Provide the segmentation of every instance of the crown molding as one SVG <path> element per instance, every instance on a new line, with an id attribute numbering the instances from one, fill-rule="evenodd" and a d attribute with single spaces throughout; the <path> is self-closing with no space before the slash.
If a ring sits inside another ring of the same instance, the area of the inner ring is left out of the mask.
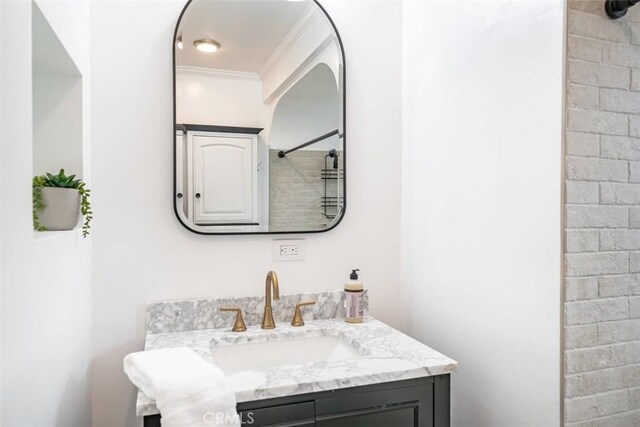
<path id="1" fill-rule="evenodd" d="M 310 4 L 303 14 L 293 27 L 276 48 L 269 57 L 261 69 L 259 73 L 263 78 L 270 73 L 272 69 L 287 53 L 296 43 L 315 19 L 321 16 L 319 9 L 315 4 Z"/>
<path id="2" fill-rule="evenodd" d="M 312 68 L 321 63 L 316 60 L 331 44 L 335 42 L 335 40 L 332 36 L 328 36 L 301 64 L 264 99 L 264 103 L 270 103 L 281 96 L 310 71 Z"/>
<path id="3" fill-rule="evenodd" d="M 177 66 L 176 71 L 201 74 L 213 77 L 222 78 L 241 80 L 254 80 L 261 81 L 261 76 L 257 73 L 243 72 L 209 68 L 188 66 Z"/>

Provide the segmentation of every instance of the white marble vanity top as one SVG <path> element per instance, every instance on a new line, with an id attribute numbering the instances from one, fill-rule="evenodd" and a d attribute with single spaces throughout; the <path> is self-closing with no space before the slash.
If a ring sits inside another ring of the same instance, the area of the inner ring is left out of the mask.
<path id="1" fill-rule="evenodd" d="M 239 402 L 264 399 L 407 379 L 451 373 L 457 371 L 457 362 L 381 322 L 368 316 L 362 324 L 350 324 L 339 318 L 307 320 L 304 327 L 293 327 L 286 323 L 278 323 L 275 330 L 262 330 L 259 325 L 249 326 L 246 332 L 239 333 L 231 332 L 228 327 L 223 329 L 206 329 L 146 334 L 145 350 L 179 347 L 187 347 L 192 349 L 206 360 L 212 361 L 211 346 L 217 344 L 250 343 L 332 335 L 336 336 L 362 353 L 362 357 L 348 360 L 325 361 L 242 371 L 229 375 L 228 380 Z M 158 414 L 155 403 L 139 391 L 137 402 L 137 416 Z"/>

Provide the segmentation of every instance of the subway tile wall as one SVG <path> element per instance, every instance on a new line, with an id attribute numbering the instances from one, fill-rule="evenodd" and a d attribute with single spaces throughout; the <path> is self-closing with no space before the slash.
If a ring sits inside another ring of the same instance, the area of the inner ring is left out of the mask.
<path id="1" fill-rule="evenodd" d="M 323 186 L 327 185 L 327 195 L 336 197 L 338 184 L 335 179 L 325 182 L 322 178 L 322 170 L 325 166 L 325 160 L 328 150 L 301 150 L 287 154 L 285 158 L 281 159 L 276 155 L 280 150 L 272 149 L 269 153 L 269 180 L 269 202 L 270 210 L 269 215 L 270 231 L 320 230 L 326 227 L 332 220 L 323 215 L 322 200 L 325 191 Z M 329 209 L 326 214 L 335 214 L 335 209 Z M 331 158 L 328 163 L 331 168 Z"/>
<path id="2" fill-rule="evenodd" d="M 575 427 L 640 426 L 640 5 L 632 8 L 625 18 L 615 21 L 605 16 L 603 0 L 568 0 L 566 129 L 565 150 L 566 181 L 565 286 L 565 425 Z"/>

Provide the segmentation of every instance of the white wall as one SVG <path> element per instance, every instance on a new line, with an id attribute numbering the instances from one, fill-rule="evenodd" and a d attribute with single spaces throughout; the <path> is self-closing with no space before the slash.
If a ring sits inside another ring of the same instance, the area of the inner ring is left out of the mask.
<path id="1" fill-rule="evenodd" d="M 140 425 L 135 416 L 135 391 L 122 372 L 122 359 L 128 352 L 142 350 L 144 335 L 144 303 L 163 299 L 262 294 L 266 272 L 274 268 L 279 274 L 282 292 L 340 288 L 353 267 L 362 269 L 362 278 L 371 293 L 371 313 L 392 325 L 401 327 L 400 286 L 400 141 L 401 3 L 394 1 L 361 1 L 327 0 L 323 2 L 334 19 L 347 49 L 348 206 L 344 221 L 332 232 L 307 236 L 307 260 L 303 262 L 275 263 L 271 261 L 271 236 L 199 236 L 186 231 L 174 217 L 172 195 L 172 146 L 173 142 L 171 66 L 173 28 L 184 2 L 96 2 L 91 4 L 92 40 L 93 189 L 95 224 L 93 228 L 94 327 L 93 400 L 94 426 Z M 371 39 L 377 40 L 379 50 L 385 52 L 384 60 L 370 52 Z M 372 207 L 371 200 L 379 200 L 383 194 L 386 202 Z M 373 173 L 383 163 L 385 174 Z M 115 23 L 128 31 L 113 31 Z M 379 28 L 386 28 L 381 39 Z"/>
<path id="2" fill-rule="evenodd" d="M 561 150 L 563 74 L 563 2 L 559 0 L 457 2 L 408 0 L 404 5 L 403 94 L 403 140 L 402 265 L 404 300 L 409 310 L 411 334 L 460 362 L 460 372 L 452 376 L 452 426 L 558 426 L 559 422 L 560 383 L 561 171 Z"/>
<path id="3" fill-rule="evenodd" d="M 0 29 L 0 178 L 2 176 L 3 164 L 2 160 L 3 156 L 3 151 L 1 141 L 5 139 L 4 129 L 6 128 L 3 112 L 5 101 L 3 97 L 4 87 L 5 83 L 3 79 L 3 69 L 4 57 L 3 53 L 4 49 L 3 40 L 6 40 L 6 37 Z M 3 257 L 2 253 L 2 244 L 0 244 L 0 348 L 2 348 L 2 280 L 3 279 L 2 268 Z M 2 205 L 3 207 L 2 186 L 0 183 L 0 236 L 3 236 Z M 0 387 L 2 384 L 2 353 L 0 350 Z M 3 7 L 0 3 L 0 28 L 3 26 Z M 2 398 L 0 394 L 0 422 L 2 419 Z"/>
<path id="4" fill-rule="evenodd" d="M 223 73 L 187 67 L 181 67 L 176 75 L 177 111 L 176 123 L 218 125 L 244 127 L 266 127 L 268 109 L 262 98 L 262 83 L 258 75 L 254 75 L 229 72 Z"/>
<path id="5" fill-rule="evenodd" d="M 0 155 L 1 161 L 1 204 L 12 208 L 3 210 L 1 219 L 2 289 L 2 418 L 0 422 L 3 426 L 48 425 L 85 426 L 90 424 L 90 388 L 88 372 L 90 367 L 91 299 L 90 242 L 82 239 L 79 232 L 57 233 L 35 239 L 31 219 L 32 140 L 32 90 L 31 33 L 32 3 L 28 1 L 0 2 L 2 18 L 0 26 L 1 54 L 2 129 Z M 42 6 L 44 15 L 58 34 L 66 34 L 60 38 L 83 74 L 88 75 L 88 4 L 76 2 L 48 2 Z M 83 134 L 86 139 L 90 130 L 88 119 L 88 98 L 83 94 L 85 108 Z M 88 167 L 83 174 L 88 179 Z"/>
<path id="6" fill-rule="evenodd" d="M 318 137 L 339 128 L 339 117 L 342 111 L 340 98 L 337 85 L 331 68 L 322 62 L 311 70 L 284 93 L 278 100 L 273 112 L 269 142 L 269 149 L 289 149 Z M 302 149 L 303 150 L 324 151 L 341 148 L 338 136 L 334 136 Z"/>

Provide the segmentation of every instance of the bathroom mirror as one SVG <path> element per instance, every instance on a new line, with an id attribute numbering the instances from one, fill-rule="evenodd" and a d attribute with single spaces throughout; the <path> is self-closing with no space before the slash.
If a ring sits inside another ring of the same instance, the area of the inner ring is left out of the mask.
<path id="1" fill-rule="evenodd" d="M 202 234 L 267 234 L 323 232 L 335 228 L 344 215 L 346 203 L 345 160 L 345 70 L 344 53 L 339 35 L 332 21 L 318 2 L 310 0 L 191 0 L 184 8 L 176 26 L 173 48 L 174 68 L 174 208 L 179 221 L 191 231 Z"/>

